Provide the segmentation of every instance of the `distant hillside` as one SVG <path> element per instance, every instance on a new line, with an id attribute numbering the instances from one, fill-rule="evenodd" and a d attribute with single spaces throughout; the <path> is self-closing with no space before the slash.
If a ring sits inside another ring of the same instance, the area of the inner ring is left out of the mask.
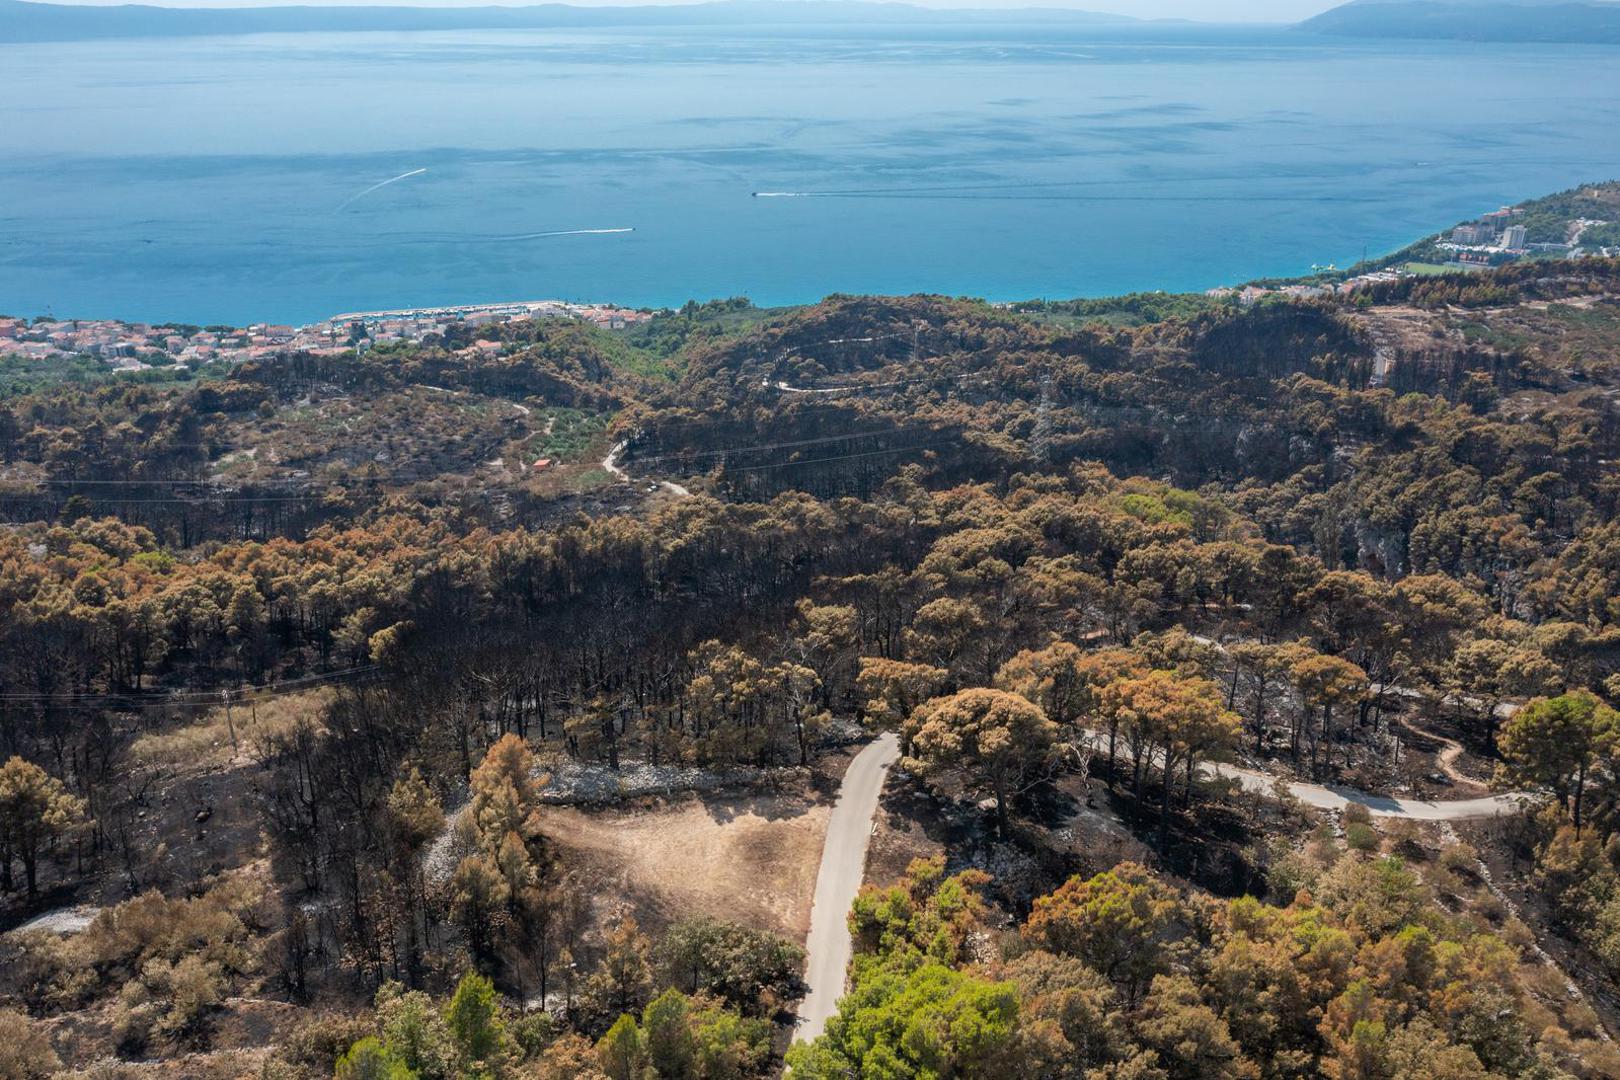
<path id="1" fill-rule="evenodd" d="M 1559 43 L 1620 44 L 1620 2 L 1587 3 L 1538 0 L 1356 0 L 1298 24 L 1300 29 L 1315 33 L 1353 37 Z"/>
<path id="2" fill-rule="evenodd" d="M 580 7 L 557 3 L 517 7 L 494 6 L 463 8 L 330 6 L 290 6 L 225 9 L 178 9 L 145 5 L 83 6 L 0 0 L 0 43 L 14 42 L 335 31 L 396 31 L 470 29 L 520 29 L 621 26 L 818 25 L 973 25 L 1024 19 L 1068 25 L 1130 24 L 1137 19 L 1075 10 L 1033 9 L 1021 11 L 941 10 L 866 0 L 739 0 L 660 6 Z"/>

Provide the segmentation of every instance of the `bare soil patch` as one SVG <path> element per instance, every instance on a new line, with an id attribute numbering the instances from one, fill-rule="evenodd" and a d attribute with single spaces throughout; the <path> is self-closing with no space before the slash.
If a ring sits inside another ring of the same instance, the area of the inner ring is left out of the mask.
<path id="1" fill-rule="evenodd" d="M 808 934 L 810 909 L 831 804 L 810 794 L 793 793 L 698 799 L 626 810 L 592 811 L 563 807 L 545 810 L 543 829 L 559 848 L 563 864 L 583 868 L 605 891 L 633 903 L 644 928 L 654 928 L 700 913 L 779 933 L 801 941 Z"/>

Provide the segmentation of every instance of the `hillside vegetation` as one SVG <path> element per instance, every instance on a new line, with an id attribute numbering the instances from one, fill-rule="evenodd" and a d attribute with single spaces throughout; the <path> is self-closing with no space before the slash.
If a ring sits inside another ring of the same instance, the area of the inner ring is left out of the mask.
<path id="1" fill-rule="evenodd" d="M 946 297 L 835 297 L 802 309 L 697 304 L 616 336 L 561 321 L 514 324 L 487 354 L 438 345 L 266 360 L 199 382 L 15 385 L 0 411 L 0 920 L 0 1060 L 6 1076 L 351 1078 L 754 1077 L 780 1073 L 801 980 L 810 877 L 850 743 L 893 729 L 906 755 L 883 795 L 868 886 L 856 902 L 851 990 L 824 1036 L 788 1052 L 795 1077 L 1620 1077 L 1614 1043 L 1620 951 L 1620 261 L 1588 259 L 1402 280 L 1308 301 L 1145 297 L 1000 308 Z M 1494 790 L 1524 795 L 1502 817 L 1406 818 L 1395 799 L 1481 799 Z"/>

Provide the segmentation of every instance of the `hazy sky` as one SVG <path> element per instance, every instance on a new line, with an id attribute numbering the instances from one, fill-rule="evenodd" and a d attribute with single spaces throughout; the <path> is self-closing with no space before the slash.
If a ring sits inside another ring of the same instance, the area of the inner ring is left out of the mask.
<path id="1" fill-rule="evenodd" d="M 1140 18 L 1184 18 L 1210 22 L 1271 21 L 1296 21 L 1340 5 L 1345 0 L 910 0 L 926 6 L 987 8 L 1064 7 L 1128 15 Z"/>
<path id="2" fill-rule="evenodd" d="M 1295 21 L 1339 5 L 1344 0 L 909 0 L 925 6 L 987 8 L 1066 7 L 1134 16 L 1140 18 L 1185 18 L 1211 22 L 1265 21 Z"/>
<path id="3" fill-rule="evenodd" d="M 1214 22 L 1264 21 L 1277 22 L 1298 20 L 1337 5 L 1342 0 L 910 0 L 925 6 L 985 8 L 1067 7 L 1129 15 L 1142 18 L 1184 18 Z M 517 6 L 546 0 L 298 0 L 309 4 L 414 4 L 420 6 L 482 6 L 493 3 Z M 175 7 L 220 7 L 267 6 L 290 2 L 286 0 L 135 0 Z M 571 3 L 588 6 L 631 3 L 686 3 L 694 0 L 565 0 Z M 132 0 L 56 0 L 62 2 L 107 4 L 126 3 Z"/>

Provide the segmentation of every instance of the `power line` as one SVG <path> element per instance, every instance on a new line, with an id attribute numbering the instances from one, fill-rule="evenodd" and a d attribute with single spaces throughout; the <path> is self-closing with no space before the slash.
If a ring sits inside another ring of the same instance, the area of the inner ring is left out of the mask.
<path id="1" fill-rule="evenodd" d="M 267 685 L 233 690 L 200 692 L 157 699 L 126 694 L 118 695 L 100 695 L 96 701 L 88 701 L 81 697 L 67 697 L 57 694 L 0 693 L 0 704 L 52 704 L 59 708 L 68 708 L 123 711 L 181 708 L 214 708 L 224 703 L 223 694 L 229 694 L 233 703 L 261 695 L 273 697 L 308 689 L 326 683 L 380 670 L 380 664 L 367 664 L 329 673 L 301 677 Z"/>
<path id="2" fill-rule="evenodd" d="M 709 450 L 669 452 L 632 459 L 638 463 L 645 464 L 666 461 L 678 461 L 695 457 L 721 457 L 760 452 L 767 450 L 792 448 L 904 433 L 905 429 L 891 428 L 877 431 L 845 433 L 806 439 Z"/>
<path id="3" fill-rule="evenodd" d="M 819 396 L 887 389 L 926 382 L 959 382 L 974 378 L 982 378 L 988 381 L 989 376 L 979 371 L 950 376 L 933 374 L 875 383 L 855 384 L 832 387 L 795 387 L 779 379 L 776 383 L 765 382 L 768 388 L 773 387 L 781 392 L 802 395 L 809 399 Z"/>
<path id="4" fill-rule="evenodd" d="M 957 438 L 909 446 L 785 462 L 763 464 L 730 468 L 727 472 L 749 472 L 793 467 L 797 466 L 916 451 L 960 444 L 962 440 Z"/>
<path id="5" fill-rule="evenodd" d="M 635 458 L 641 464 L 682 460 L 697 457 L 714 457 L 812 445 L 896 433 L 904 429 L 888 429 L 883 431 L 847 433 L 804 439 L 707 450 L 675 451 Z M 29 482 L 40 484 L 120 487 L 205 485 L 217 482 L 209 479 L 166 478 L 147 480 L 125 479 L 89 479 L 48 477 Z M 406 482 L 436 480 L 452 475 L 448 473 L 414 474 L 396 473 L 358 476 L 354 480 L 355 484 L 383 481 Z M 249 485 L 239 482 L 235 488 Z"/>
<path id="6" fill-rule="evenodd" d="M 300 504 L 318 501 L 337 493 L 364 495 L 370 485 L 389 483 L 422 483 L 452 480 L 455 474 L 389 474 L 357 477 L 349 483 L 334 483 L 300 493 L 251 495 L 236 495 L 199 493 L 185 496 L 128 498 L 108 497 L 107 501 L 123 506 L 154 505 L 203 506 L 283 504 Z M 904 427 L 874 431 L 843 433 L 800 440 L 789 440 L 707 450 L 680 451 L 627 459 L 625 463 L 643 465 L 689 461 L 695 458 L 719 458 L 903 434 Z M 1152 410 L 1142 407 L 1095 405 L 1074 407 L 1083 419 L 1103 419 L 1094 414 L 1113 414 L 1116 418 L 1140 420 L 1154 419 Z M 898 449 L 854 453 L 751 466 L 727 466 L 727 472 L 744 472 L 902 452 Z M 87 481 L 47 478 L 32 482 L 38 484 L 90 484 L 115 487 L 183 486 L 207 483 L 193 480 L 141 481 Z M 1208 414 L 1181 414 L 1163 418 L 1179 427 L 1228 428 L 1239 421 L 1231 417 Z M 902 449 L 921 449 L 952 444 L 948 441 Z M 12 492 L 18 496 L 44 492 Z M 936 377 L 920 377 L 909 382 L 922 381 Z M 280 487 L 275 492 L 288 492 L 288 487 Z"/>
<path id="7" fill-rule="evenodd" d="M 357 475 L 348 483 L 333 483 L 321 488 L 313 488 L 302 494 L 290 493 L 286 484 L 262 496 L 211 497 L 205 493 L 164 498 L 118 499 L 123 504 L 166 503 L 190 503 L 303 501 L 340 490 L 349 490 L 371 484 L 387 482 L 402 483 L 445 480 L 455 475 L 447 473 Z M 704 450 L 666 452 L 631 459 L 642 465 L 749 454 L 782 449 L 788 449 L 906 433 L 902 427 L 874 431 L 841 433 L 804 439 L 771 442 Z M 208 485 L 215 482 L 203 479 L 166 478 L 147 480 L 45 477 L 27 482 L 38 485 L 86 486 L 130 488 L 165 486 L 179 487 Z M 220 491 L 238 491 L 245 486 L 240 484 Z"/>
<path id="8" fill-rule="evenodd" d="M 198 485 L 219 485 L 220 481 L 208 479 L 164 478 L 142 479 L 102 479 L 47 477 L 28 482 L 36 484 L 54 484 L 80 486 L 115 487 L 183 486 Z M 357 474 L 351 482 L 357 484 L 385 481 L 404 482 L 426 481 L 457 475 L 449 472 L 419 474 Z M 253 486 L 251 482 L 236 482 L 220 490 L 235 490 Z M 285 480 L 298 478 L 271 478 L 280 490 L 292 488 Z M 341 486 L 335 483 L 331 487 Z"/>
<path id="9" fill-rule="evenodd" d="M 265 484 L 265 494 L 238 495 L 251 481 L 170 497 L 108 498 L 119 505 L 223 506 L 314 502 L 338 493 L 365 495 L 373 485 L 442 482 L 460 478 L 454 473 L 413 472 L 366 473 L 302 490 L 278 476 Z M 673 451 L 628 459 L 641 466 L 738 456 L 904 434 L 907 429 L 894 427 L 875 431 L 855 432 L 703 450 Z M 1228 429 L 1242 421 L 1228 414 L 1190 413 L 1167 415 L 1149 407 L 1077 403 L 1069 407 L 1080 420 L 1093 422 L 1162 420 L 1180 428 Z M 113 488 L 204 487 L 219 484 L 219 480 L 192 478 L 116 479 L 48 477 L 19 482 L 44 487 L 52 485 Z M 993 374 L 980 370 L 953 375 L 925 374 L 884 382 L 799 390 L 806 398 L 893 388 L 928 382 L 997 381 Z M 1043 376 L 1032 450 L 1039 458 L 1050 452 L 1053 405 L 1049 372 Z M 951 444 L 944 442 L 892 449 L 852 453 L 750 466 L 728 466 L 730 472 L 746 472 L 896 453 Z M 892 334 L 864 339 L 829 339 L 819 344 L 838 344 L 903 336 Z M 505 482 L 520 480 L 527 471 L 519 469 L 516 478 L 509 474 L 499 479 Z M 0 493 L 21 496 L 45 494 L 41 491 Z M 779 381 L 778 389 L 797 390 Z"/>
<path id="10" fill-rule="evenodd" d="M 1041 393 L 1037 416 L 1030 440 L 1030 452 L 1037 462 L 1044 465 L 1049 462 L 1053 435 L 1051 381 L 1051 375 L 1049 371 L 1043 373 L 1040 381 Z"/>

